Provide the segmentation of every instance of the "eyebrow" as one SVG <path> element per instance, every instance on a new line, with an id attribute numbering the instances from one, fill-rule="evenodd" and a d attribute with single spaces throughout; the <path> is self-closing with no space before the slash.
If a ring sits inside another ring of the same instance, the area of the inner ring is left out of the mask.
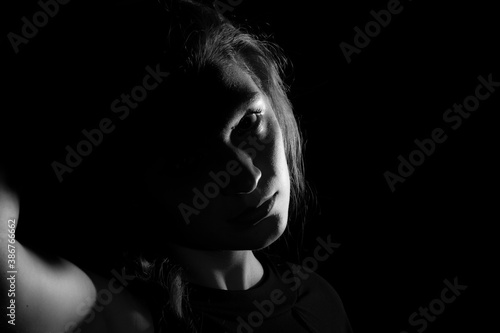
<path id="1" fill-rule="evenodd" d="M 255 102 L 261 95 L 261 94 L 262 93 L 258 92 L 253 91 L 255 92 L 249 92 L 244 94 L 237 100 L 237 104 L 236 109 L 244 109 L 248 108 L 248 106 Z"/>
<path id="2" fill-rule="evenodd" d="M 224 114 L 225 121 L 230 121 L 234 117 L 242 113 L 248 109 L 248 107 L 261 97 L 263 95 L 257 91 L 244 91 L 246 92 L 241 92 L 234 95 L 226 106 L 227 110 Z"/>

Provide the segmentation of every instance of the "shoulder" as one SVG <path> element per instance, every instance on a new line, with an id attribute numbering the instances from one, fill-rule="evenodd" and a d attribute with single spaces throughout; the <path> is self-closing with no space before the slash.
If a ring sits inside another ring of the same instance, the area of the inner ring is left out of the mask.
<path id="1" fill-rule="evenodd" d="M 90 273 L 88 273 L 94 283 L 96 290 L 96 296 L 94 300 L 91 312 L 85 319 L 80 327 L 81 333 L 96 332 L 96 326 L 102 326 L 101 322 L 104 322 L 106 327 L 105 333 L 154 333 L 154 328 L 153 319 L 149 309 L 130 289 L 133 277 L 114 269 L 107 278 Z"/>
<path id="2" fill-rule="evenodd" d="M 342 302 L 337 292 L 329 282 L 320 275 L 316 273 L 316 270 L 306 266 L 294 263 L 286 262 L 284 266 L 281 269 L 281 280 L 288 285 L 292 291 L 296 291 L 300 300 L 305 301 L 310 299 L 317 301 L 321 300 L 337 307 L 343 308 Z"/>
<path id="3" fill-rule="evenodd" d="M 309 314 L 313 317 L 322 318 L 325 326 L 331 327 L 334 332 L 352 333 L 352 329 L 342 301 L 339 295 L 332 285 L 325 279 L 314 271 L 305 266 L 288 264 L 292 266 L 294 279 L 293 286 L 297 292 L 297 308 L 305 314 Z"/>
<path id="4" fill-rule="evenodd" d="M 317 267 L 303 262 L 303 265 L 283 261 L 277 257 L 270 257 L 282 281 L 290 290 L 296 294 L 297 300 L 295 306 L 296 310 L 301 313 L 304 318 L 309 318 L 308 322 L 324 326 L 331 327 L 331 331 L 337 332 L 350 333 L 352 330 L 342 301 L 339 295 L 332 285 L 324 278 L 320 275 L 316 273 Z"/>

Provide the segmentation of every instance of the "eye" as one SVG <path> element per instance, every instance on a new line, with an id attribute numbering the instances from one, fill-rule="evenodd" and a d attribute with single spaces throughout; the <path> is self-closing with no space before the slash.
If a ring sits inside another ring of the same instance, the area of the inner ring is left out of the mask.
<path id="1" fill-rule="evenodd" d="M 244 117 L 243 117 L 235 128 L 238 134 L 242 134 L 253 129 L 257 128 L 261 122 L 262 112 L 261 110 L 256 110 L 252 111 L 248 111 Z"/>

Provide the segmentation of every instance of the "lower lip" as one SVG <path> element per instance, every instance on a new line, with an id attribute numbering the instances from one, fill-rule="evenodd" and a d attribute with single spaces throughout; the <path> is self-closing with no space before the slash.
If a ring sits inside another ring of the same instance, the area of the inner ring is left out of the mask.
<path id="1" fill-rule="evenodd" d="M 265 202 L 260 206 L 249 213 L 235 219 L 229 220 L 230 224 L 241 226 L 253 226 L 257 224 L 267 217 L 271 211 L 274 206 L 277 195 L 276 192 L 270 199 Z"/>

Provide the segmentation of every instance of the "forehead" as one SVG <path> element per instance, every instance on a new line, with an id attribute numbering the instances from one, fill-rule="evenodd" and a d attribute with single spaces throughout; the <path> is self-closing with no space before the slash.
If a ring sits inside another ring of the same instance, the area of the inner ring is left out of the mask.
<path id="1" fill-rule="evenodd" d="M 171 125 L 164 129 L 166 135 L 174 137 L 180 146 L 191 147 L 190 142 L 195 142 L 198 146 L 200 141 L 205 141 L 211 137 L 217 137 L 222 130 L 235 115 L 244 111 L 250 106 L 249 102 L 257 100 L 259 96 L 265 97 L 250 75 L 235 64 L 229 64 L 222 66 L 207 66 L 201 72 L 183 78 L 174 84 L 173 90 L 166 92 L 166 101 L 169 95 L 172 99 L 165 113 L 166 121 L 161 123 Z"/>
<path id="2" fill-rule="evenodd" d="M 212 105 L 222 112 L 229 112 L 239 107 L 244 103 L 261 93 L 260 90 L 250 75 L 235 64 L 228 64 L 224 66 L 213 66 L 208 68 L 202 72 L 195 87 L 196 91 L 203 100 L 204 105 Z"/>
<path id="3" fill-rule="evenodd" d="M 235 64 L 229 64 L 224 66 L 208 66 L 199 73 L 188 78 L 179 88 L 182 91 L 175 97 L 181 101 L 175 106 L 180 116 L 192 126 L 200 126 L 206 129 L 208 125 L 213 125 L 212 129 L 216 130 L 226 122 L 237 112 L 247 107 L 249 102 L 262 95 L 261 91 L 250 75 Z"/>

